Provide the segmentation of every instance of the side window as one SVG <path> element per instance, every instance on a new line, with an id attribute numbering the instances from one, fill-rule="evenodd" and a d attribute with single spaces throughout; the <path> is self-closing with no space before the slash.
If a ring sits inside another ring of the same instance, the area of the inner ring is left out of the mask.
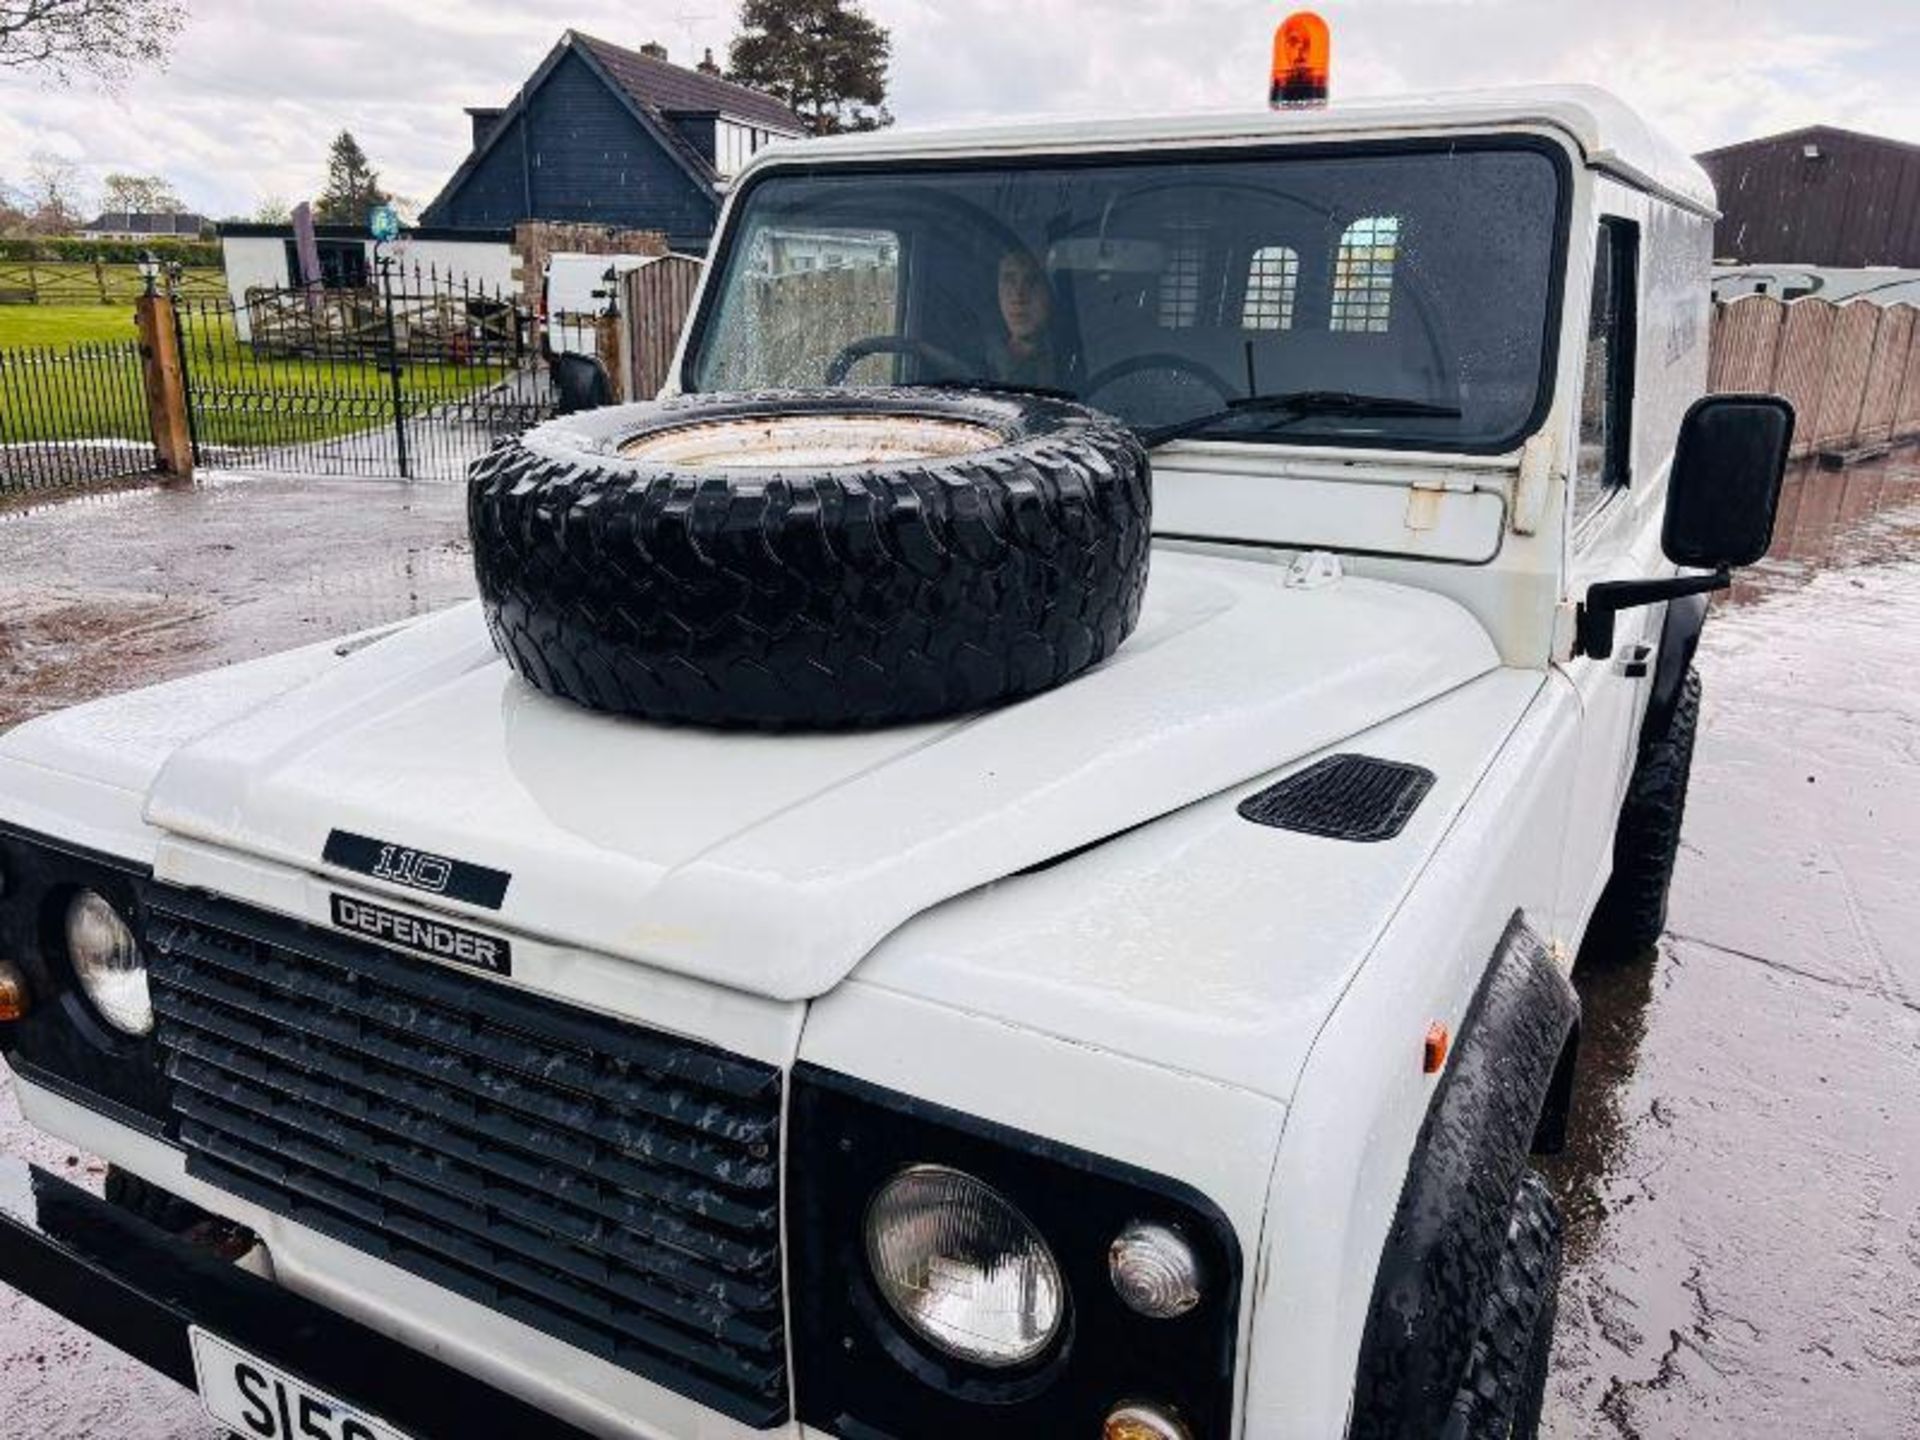
<path id="1" fill-rule="evenodd" d="M 1336 253 L 1328 328 L 1337 332 L 1385 333 L 1389 327 L 1400 226 L 1398 216 L 1373 216 L 1356 219 L 1345 228 Z"/>
<path id="2" fill-rule="evenodd" d="M 1242 328 L 1252 330 L 1286 330 L 1292 328 L 1300 263 L 1297 251 L 1288 246 L 1270 245 L 1257 248 L 1251 256 L 1242 306 Z"/>
<path id="3" fill-rule="evenodd" d="M 1630 481 L 1638 231 L 1631 223 L 1610 218 L 1601 222 L 1597 238 L 1592 297 L 1583 375 L 1573 520 L 1577 525 Z"/>

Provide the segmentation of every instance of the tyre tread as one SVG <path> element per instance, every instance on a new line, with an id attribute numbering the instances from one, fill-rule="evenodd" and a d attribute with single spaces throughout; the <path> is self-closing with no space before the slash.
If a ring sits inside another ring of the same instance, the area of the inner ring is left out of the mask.
<path id="1" fill-rule="evenodd" d="M 1538 1433 L 1557 1304 L 1563 1237 L 1558 1207 L 1543 1177 L 1528 1169 L 1515 1193 L 1506 1242 L 1493 1283 L 1487 1295 L 1467 1371 L 1444 1430 L 1444 1440 L 1532 1440 Z"/>
<path id="2" fill-rule="evenodd" d="M 1689 667 L 1669 723 L 1659 735 L 1644 737 L 1617 824 L 1613 856 L 1613 869 L 1595 915 L 1595 926 L 1609 939 L 1635 953 L 1654 944 L 1665 929 L 1672 876 L 1677 860 L 1702 698 L 1702 682 L 1697 670 Z"/>
<path id="3" fill-rule="evenodd" d="M 1117 421 L 1059 400 L 873 389 L 834 397 L 840 409 L 926 413 L 979 423 L 985 414 L 1013 434 L 1001 448 L 886 467 L 774 473 L 742 483 L 739 472 L 671 472 L 590 442 L 567 445 L 565 421 L 500 448 L 474 466 L 468 488 L 476 573 L 491 635 L 508 664 L 537 688 L 591 708 L 705 725 L 826 728 L 896 723 L 982 708 L 1058 685 L 1113 652 L 1136 624 L 1147 578 L 1150 504 L 1148 459 L 1136 435 Z M 628 432 L 822 402 L 822 396 L 772 392 L 745 396 L 692 396 L 660 405 L 627 407 Z M 618 434 L 620 415 L 594 411 L 593 435 Z"/>

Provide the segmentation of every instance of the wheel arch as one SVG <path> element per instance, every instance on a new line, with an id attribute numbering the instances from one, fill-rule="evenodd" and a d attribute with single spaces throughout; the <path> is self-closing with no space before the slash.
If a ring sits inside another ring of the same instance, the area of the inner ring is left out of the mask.
<path id="1" fill-rule="evenodd" d="M 1640 733 L 1644 736 L 1662 734 L 1670 722 L 1678 704 L 1685 678 L 1695 656 L 1708 611 L 1709 597 L 1704 594 L 1678 598 L 1668 603 L 1662 629 L 1656 666 Z"/>
<path id="2" fill-rule="evenodd" d="M 1508 1208 L 1528 1156 L 1541 1138 L 1558 1139 L 1570 1093 L 1580 1004 L 1568 978 L 1522 913 L 1513 914 L 1483 974 L 1419 1132 L 1377 1270 L 1358 1359 L 1349 1434 L 1354 1438 L 1438 1434 L 1466 1368 L 1482 1308 L 1504 1241 Z"/>

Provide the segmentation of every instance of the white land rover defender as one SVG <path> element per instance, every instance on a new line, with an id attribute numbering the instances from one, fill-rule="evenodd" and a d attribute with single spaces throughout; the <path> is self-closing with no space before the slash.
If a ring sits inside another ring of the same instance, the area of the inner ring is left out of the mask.
<path id="1" fill-rule="evenodd" d="M 0 1191 L 0 1276 L 190 1386 L 234 1433 L 285 1440 L 509 1436 L 1170 1437 L 1527 1436 L 1537 1427 L 1560 1246 L 1553 1202 L 1527 1162 L 1564 1128 L 1579 1024 L 1569 960 L 1594 924 L 1644 944 L 1661 928 L 1700 693 L 1689 664 L 1710 591 L 1766 549 L 1792 413 L 1771 397 L 1705 398 L 1712 191 L 1699 169 L 1601 92 L 1541 90 L 1249 115 L 846 137 L 758 157 L 734 189 L 669 397 L 551 422 L 478 464 L 469 488 L 479 601 L 398 627 L 74 708 L 0 739 L 0 1035 L 27 1117 L 113 1165 L 106 1201 L 19 1164 Z"/>

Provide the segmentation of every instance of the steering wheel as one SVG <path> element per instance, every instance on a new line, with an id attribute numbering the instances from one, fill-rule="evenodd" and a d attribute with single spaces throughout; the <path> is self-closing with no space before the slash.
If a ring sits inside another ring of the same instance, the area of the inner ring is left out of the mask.
<path id="1" fill-rule="evenodd" d="M 1186 377 L 1210 389 L 1222 405 L 1238 397 L 1240 393 L 1210 368 L 1190 358 L 1171 352 L 1155 352 L 1124 359 L 1104 368 L 1089 378 L 1081 389 L 1082 399 L 1100 409 L 1094 397 L 1104 388 L 1141 373 L 1161 371 Z"/>
<path id="2" fill-rule="evenodd" d="M 828 386 L 842 386 L 854 365 L 868 357 L 881 354 L 906 354 L 946 372 L 953 378 L 964 378 L 974 368 L 950 352 L 917 338 L 901 334 L 867 336 L 845 345 L 827 365 L 824 378 Z"/>

